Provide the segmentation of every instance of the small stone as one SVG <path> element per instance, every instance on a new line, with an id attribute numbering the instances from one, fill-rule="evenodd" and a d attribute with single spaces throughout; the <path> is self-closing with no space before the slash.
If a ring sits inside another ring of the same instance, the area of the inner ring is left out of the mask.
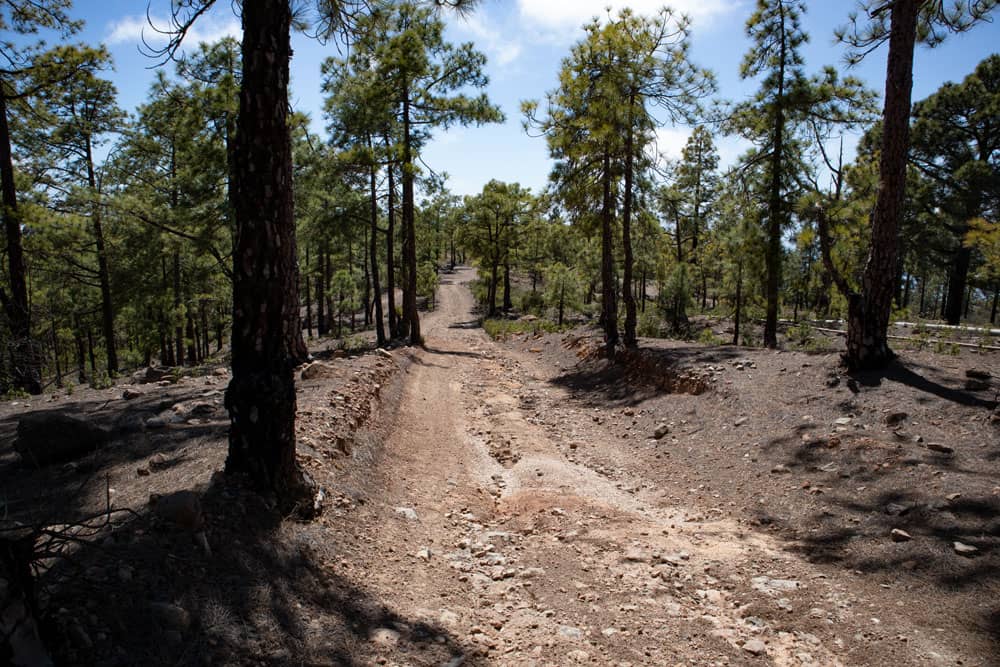
<path id="1" fill-rule="evenodd" d="M 978 553 L 979 549 L 974 546 L 965 544 L 956 540 L 953 544 L 953 548 L 956 553 L 963 556 L 972 556 Z"/>
<path id="2" fill-rule="evenodd" d="M 627 562 L 639 563 L 646 562 L 647 556 L 641 549 L 633 547 L 626 550 L 622 558 Z"/>
<path id="3" fill-rule="evenodd" d="M 400 637 L 400 632 L 389 628 L 378 628 L 369 633 L 369 641 L 378 645 L 388 647 L 394 647 L 398 644 Z"/>
<path id="4" fill-rule="evenodd" d="M 188 629 L 191 624 L 191 618 L 189 613 L 182 607 L 176 604 L 160 602 L 154 602 L 150 604 L 150 610 L 155 618 L 164 626 L 168 629 L 183 631 Z"/>
<path id="5" fill-rule="evenodd" d="M 432 554 L 430 548 L 424 547 L 416 552 L 416 557 L 421 559 L 425 561 L 425 562 L 430 560 Z"/>
<path id="6" fill-rule="evenodd" d="M 744 643 L 743 650 L 754 655 L 761 655 L 766 653 L 766 646 L 760 639 L 753 639 Z"/>
<path id="7" fill-rule="evenodd" d="M 184 490 L 165 495 L 151 494 L 149 502 L 154 513 L 162 519 L 184 529 L 194 532 L 201 530 L 204 526 L 204 518 L 198 493 L 188 490 Z"/>
<path id="8" fill-rule="evenodd" d="M 834 420 L 834 424 L 839 426 L 843 426 L 850 425 L 853 420 L 851 417 L 842 417 Z"/>
<path id="9" fill-rule="evenodd" d="M 405 519 L 411 521 L 418 521 L 419 519 L 418 515 L 414 509 L 407 507 L 395 507 L 395 513 Z"/>
<path id="10" fill-rule="evenodd" d="M 376 354 L 381 357 L 389 359 L 393 359 L 394 358 L 392 353 L 388 351 L 383 348 L 376 348 Z"/>
<path id="11" fill-rule="evenodd" d="M 653 437 L 658 440 L 666 436 L 670 431 L 670 427 L 666 424 L 661 424 L 654 430 Z"/>
<path id="12" fill-rule="evenodd" d="M 749 416 L 742 416 L 734 421 L 733 425 L 734 427 L 738 427 L 744 424 L 749 420 Z"/>
<path id="13" fill-rule="evenodd" d="M 911 506 L 902 504 L 894 503 L 889 503 L 885 508 L 885 513 L 894 516 L 903 515 L 907 513 L 911 508 Z"/>
<path id="14" fill-rule="evenodd" d="M 122 395 L 122 399 L 128 401 L 139 397 L 143 395 L 142 392 L 137 391 L 132 389 L 125 389 Z"/>
<path id="15" fill-rule="evenodd" d="M 892 529 L 890 536 L 893 542 L 906 542 L 911 540 L 912 536 L 908 533 L 900 529 Z"/>
<path id="16" fill-rule="evenodd" d="M 988 380 L 992 377 L 990 372 L 986 370 L 982 369 L 973 368 L 971 369 L 967 369 L 965 373 L 966 377 L 969 378 L 983 380 Z"/>
<path id="17" fill-rule="evenodd" d="M 771 469 L 771 473 L 780 474 L 790 473 L 790 469 L 786 465 L 782 464 L 777 464 Z"/>
<path id="18" fill-rule="evenodd" d="M 946 496 L 946 499 L 951 502 L 952 502 L 962 497 L 962 493 L 951 493 Z"/>
<path id="19" fill-rule="evenodd" d="M 908 413 L 904 412 L 894 412 L 889 414 L 885 417 L 885 421 L 886 425 L 890 426 L 895 426 L 906 420 L 908 417 Z"/>
<path id="20" fill-rule="evenodd" d="M 955 451 L 952 447 L 937 443 L 926 443 L 926 448 L 932 451 L 944 454 L 951 454 Z"/>

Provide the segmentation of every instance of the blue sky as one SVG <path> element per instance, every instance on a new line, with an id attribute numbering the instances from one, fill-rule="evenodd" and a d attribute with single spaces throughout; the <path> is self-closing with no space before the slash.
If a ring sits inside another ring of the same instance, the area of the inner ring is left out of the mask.
<path id="1" fill-rule="evenodd" d="M 488 56 L 489 96 L 508 116 L 504 124 L 439 131 L 423 155 L 430 169 L 450 174 L 449 185 L 456 194 L 477 193 L 490 178 L 519 182 L 537 192 L 543 189 L 551 166 L 543 139 L 527 136 L 521 128 L 520 101 L 539 98 L 554 87 L 561 59 L 582 35 L 581 26 L 595 15 L 603 15 L 606 7 L 630 6 L 639 13 L 652 13 L 664 4 L 661 0 L 486 0 L 470 19 L 448 18 L 448 38 L 455 42 L 472 41 Z M 142 33 L 153 43 L 158 38 L 146 22 L 146 3 L 139 0 L 77 0 L 73 13 L 87 22 L 80 39 L 90 43 L 105 42 L 115 61 L 116 71 L 109 74 L 118 87 L 122 107 L 131 110 L 144 101 L 153 76 L 154 61 L 138 52 Z M 753 8 L 753 0 L 675 0 L 668 5 L 692 17 L 692 60 L 716 73 L 722 99 L 739 100 L 755 91 L 756 82 L 739 80 L 738 65 L 750 45 L 743 27 Z M 946 81 L 959 81 L 1000 45 L 1000 23 L 987 23 L 932 50 L 919 47 L 915 58 L 914 101 L 926 97 Z M 809 1 L 803 24 L 811 39 L 803 51 L 809 74 L 828 64 L 846 72 L 842 47 L 834 43 L 833 28 L 844 24 L 855 3 L 848 0 Z M 293 37 L 292 100 L 295 109 L 311 114 L 316 132 L 323 130 L 319 70 L 321 61 L 336 51 L 303 35 Z M 199 22 L 189 42 L 239 34 L 239 23 L 228 0 L 219 0 L 213 11 Z M 884 85 L 885 46 L 849 71 L 881 94 Z M 659 150 L 677 157 L 690 128 L 665 126 L 659 133 Z M 744 148 L 736 139 L 720 138 L 718 144 L 723 165 L 732 161 Z M 170 0 L 150 0 L 148 13 L 157 24 L 166 25 Z"/>

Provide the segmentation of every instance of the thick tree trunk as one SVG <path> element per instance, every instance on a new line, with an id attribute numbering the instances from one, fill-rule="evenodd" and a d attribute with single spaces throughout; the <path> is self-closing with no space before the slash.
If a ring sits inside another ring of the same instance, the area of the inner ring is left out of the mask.
<path id="1" fill-rule="evenodd" d="M 849 296 L 847 347 L 844 357 L 845 363 L 852 369 L 881 367 L 895 357 L 888 344 L 887 334 L 892 302 L 898 241 L 898 227 L 904 204 L 906 163 L 909 144 L 909 122 L 911 103 L 913 55 L 918 15 L 922 0 L 897 0 L 892 4 L 880 164 L 880 178 L 875 207 L 871 216 L 871 239 L 868 258 L 862 280 L 862 293 Z"/>
<path id="2" fill-rule="evenodd" d="M 624 260 L 623 277 L 623 298 L 626 312 L 624 326 L 624 343 L 627 348 L 637 348 L 638 344 L 636 331 L 637 323 L 636 305 L 633 290 L 633 268 L 634 262 L 631 235 L 631 224 L 633 185 L 634 140 L 631 116 L 631 110 L 635 102 L 634 94 L 629 100 L 629 115 L 625 146 L 625 165 L 622 222 Z"/>
<path id="3" fill-rule="evenodd" d="M 948 289 L 944 314 L 944 318 L 949 325 L 958 325 L 961 319 L 966 290 L 966 284 L 973 250 L 963 244 L 957 251 L 951 267 Z"/>
<path id="4" fill-rule="evenodd" d="M 602 291 L 602 316 L 605 339 L 606 354 L 609 359 L 614 359 L 617 345 L 619 340 L 617 321 L 616 287 L 614 280 L 613 223 L 611 183 L 612 178 L 611 169 L 610 149 L 605 147 L 602 163 L 602 202 L 601 215 L 602 237 L 602 265 L 601 269 Z"/>
<path id="5" fill-rule="evenodd" d="M 11 362 L 13 386 L 33 394 L 42 393 L 41 374 L 41 357 L 37 344 L 31 337 L 30 314 L 27 285 L 27 270 L 23 252 L 21 223 L 18 209 L 12 157 L 10 133 L 7 116 L 7 83 L 0 79 L 0 187 L 3 221 L 5 233 L 10 295 L 0 285 L 0 294 L 11 332 Z"/>
<path id="6" fill-rule="evenodd" d="M 291 11 L 287 0 L 244 0 L 242 9 L 243 35 L 243 67 L 233 176 L 233 205 L 238 233 L 233 276 L 232 378 L 224 396 L 231 422 L 226 472 L 246 473 L 259 490 L 276 495 L 282 511 L 313 512 L 313 486 L 298 467 L 295 458 L 295 429 L 296 395 L 293 375 L 302 342 L 297 287 L 298 272 L 293 209 L 292 154 L 287 122 Z"/>
<path id="7" fill-rule="evenodd" d="M 377 177 L 376 168 L 374 164 L 370 169 L 369 177 L 370 195 L 370 239 L 369 254 L 370 272 L 374 295 L 375 322 L 377 342 L 378 347 L 384 347 L 387 342 L 383 319 L 383 313 L 381 297 L 381 289 L 378 262 L 378 218 L 377 195 Z M 372 143 L 369 139 L 369 148 Z"/>
<path id="8" fill-rule="evenodd" d="M 408 322 L 410 345 L 422 345 L 419 318 L 416 303 L 417 279 L 417 264 L 415 242 L 414 177 L 414 170 L 411 140 L 409 91 L 405 90 L 403 100 L 403 152 L 404 166 L 402 178 L 403 199 L 402 206 L 404 241 L 403 247 L 406 270 L 406 281 L 403 296 L 403 309 L 404 319 Z"/>

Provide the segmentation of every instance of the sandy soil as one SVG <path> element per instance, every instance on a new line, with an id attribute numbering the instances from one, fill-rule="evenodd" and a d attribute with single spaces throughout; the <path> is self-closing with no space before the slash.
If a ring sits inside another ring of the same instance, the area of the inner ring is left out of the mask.
<path id="1" fill-rule="evenodd" d="M 70 662 L 114 664 L 517 665 L 1000 665 L 1000 486 L 1000 430 L 993 415 L 995 392 L 962 390 L 966 368 L 997 369 L 996 356 L 941 357 L 914 353 L 890 373 L 854 378 L 839 375 L 835 356 L 650 342 L 614 369 L 593 354 L 600 341 L 589 331 L 492 341 L 478 328 L 467 283 L 474 273 L 461 269 L 442 283 L 438 310 L 424 319 L 426 348 L 323 361 L 300 386 L 300 460 L 329 491 L 327 512 L 310 525 L 281 522 L 266 503 L 213 472 L 224 457 L 224 423 L 193 446 L 178 433 L 91 462 L 136 509 L 150 489 L 194 488 L 202 495 L 211 557 L 185 536 L 161 529 L 149 512 L 111 532 L 112 558 L 92 556 L 104 586 L 60 588 L 59 654 Z M 136 462 L 165 447 L 189 456 L 168 473 L 136 476 Z M 189 615 L 188 623 L 137 620 L 152 603 L 175 605 Z M 976 549 L 967 556 L 955 552 L 955 541 Z M 91 503 L 99 507 L 103 487 L 97 486 Z M 905 531 L 908 540 L 894 541 L 891 530 Z"/>

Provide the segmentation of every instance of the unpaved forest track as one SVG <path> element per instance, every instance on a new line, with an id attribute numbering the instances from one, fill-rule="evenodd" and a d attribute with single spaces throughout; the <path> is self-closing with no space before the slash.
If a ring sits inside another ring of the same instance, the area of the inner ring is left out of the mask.
<path id="1" fill-rule="evenodd" d="M 845 575 L 823 572 L 780 547 L 770 535 L 752 531 L 723 508 L 713 514 L 677 504 L 634 468 L 634 444 L 625 445 L 527 356 L 515 355 L 490 341 L 476 323 L 467 285 L 474 272 L 463 270 L 446 278 L 440 290 L 439 309 L 424 320 L 426 348 L 415 353 L 379 467 L 385 495 L 365 505 L 358 515 L 370 549 L 356 573 L 401 616 L 445 630 L 460 643 L 448 648 L 450 655 L 405 645 L 391 623 L 370 633 L 372 664 L 606 665 L 741 664 L 809 665 L 916 664 L 993 664 L 991 656 L 965 655 L 908 626 L 905 614 Z"/>

